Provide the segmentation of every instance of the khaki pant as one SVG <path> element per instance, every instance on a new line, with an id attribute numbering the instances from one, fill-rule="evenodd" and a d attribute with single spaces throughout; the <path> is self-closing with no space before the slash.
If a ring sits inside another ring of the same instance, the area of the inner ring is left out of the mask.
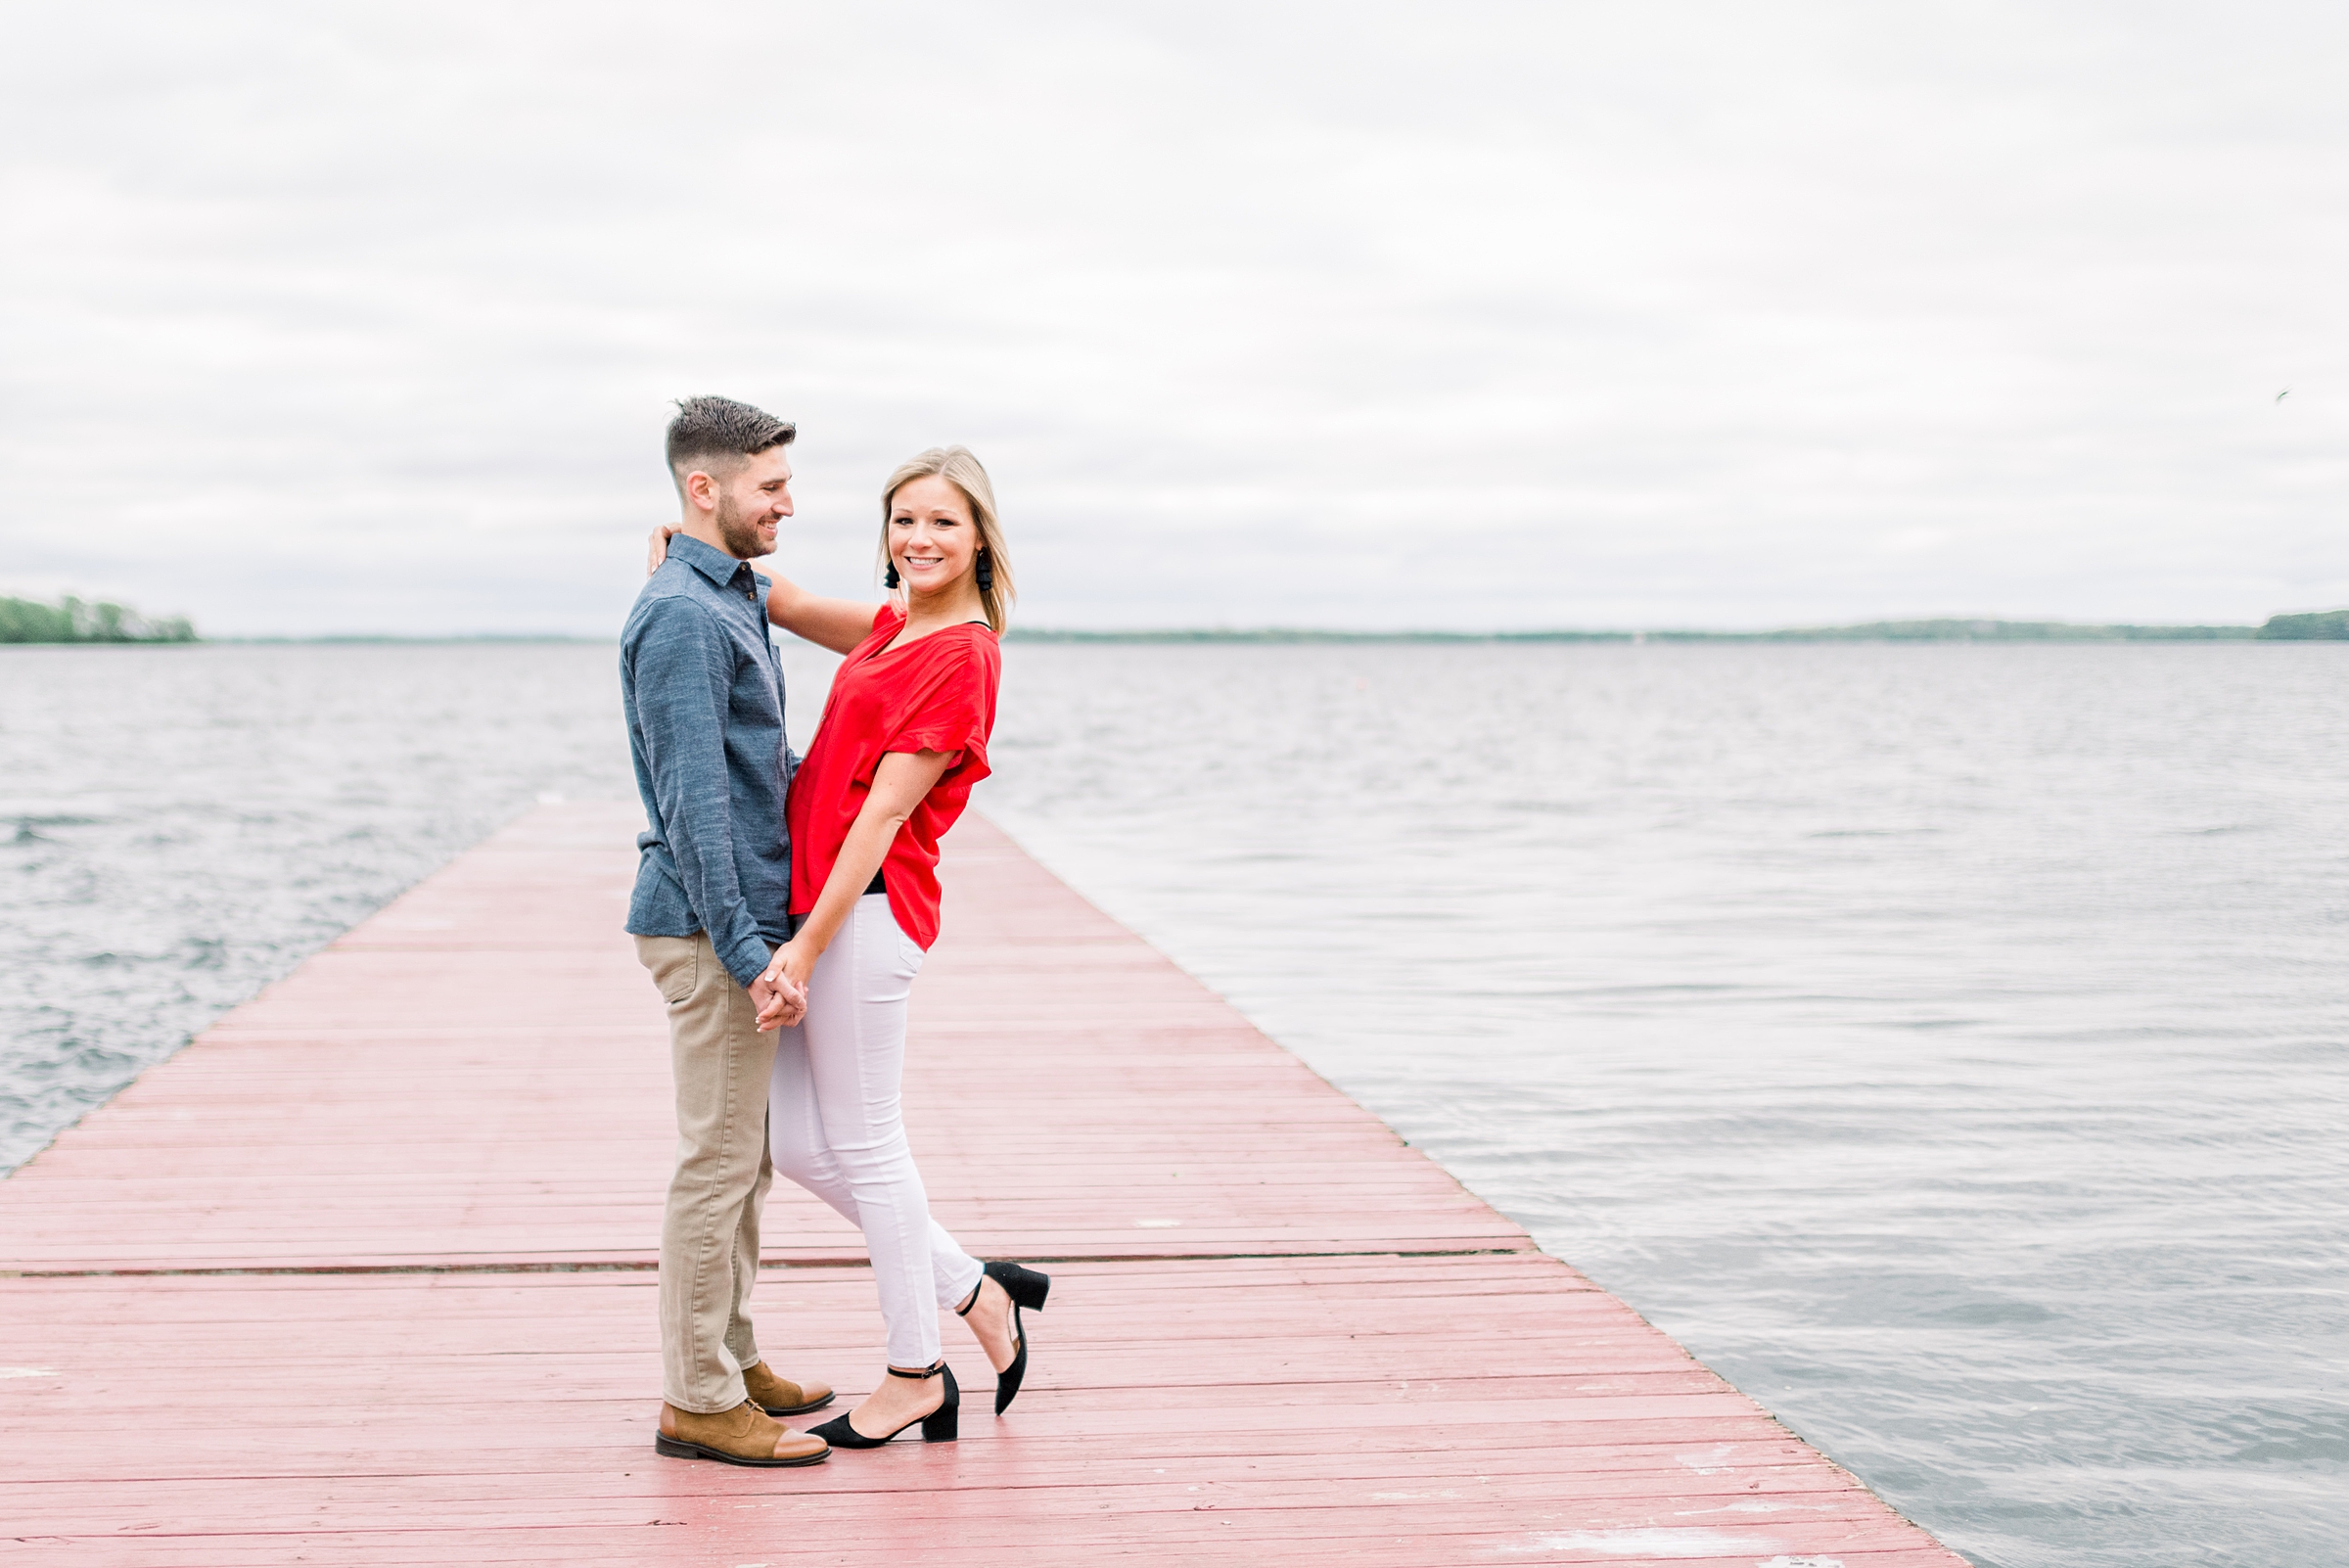
<path id="1" fill-rule="evenodd" d="M 663 1224 L 659 1281 L 665 1400 L 679 1410 L 709 1414 L 733 1408 L 747 1397 L 741 1370 L 761 1360 L 745 1306 L 758 1274 L 760 1214 L 773 1175 L 767 1140 L 767 1093 L 778 1036 L 759 1033 L 749 994 L 725 969 L 705 933 L 686 938 L 637 936 L 637 952 L 668 1005 L 679 1143 Z"/>

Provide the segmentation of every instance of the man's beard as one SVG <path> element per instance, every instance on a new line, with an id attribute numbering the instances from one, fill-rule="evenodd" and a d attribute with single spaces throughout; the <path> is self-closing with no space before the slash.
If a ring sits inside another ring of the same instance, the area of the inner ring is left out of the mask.
<path id="1" fill-rule="evenodd" d="M 757 527 L 748 520 L 730 495 L 720 492 L 715 521 L 723 544 L 729 553 L 742 560 L 755 559 L 768 553 Z"/>

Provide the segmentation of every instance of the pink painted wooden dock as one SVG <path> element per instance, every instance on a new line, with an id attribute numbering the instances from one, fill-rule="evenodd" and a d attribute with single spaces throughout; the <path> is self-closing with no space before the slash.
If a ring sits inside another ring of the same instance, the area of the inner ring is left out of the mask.
<path id="1" fill-rule="evenodd" d="M 662 1009 L 619 927 L 633 865 L 629 807 L 541 807 L 465 855 L 234 1013 L 0 1185 L 0 1559 L 78 1565 L 473 1564 L 1046 1564 L 1343 1561 L 1358 1565 L 1718 1563 L 1750 1568 L 1958 1568 L 1951 1553 L 1483 1203 L 981 820 L 951 843 L 947 933 L 917 988 L 910 1091 L 915 1142 L 939 1215 L 977 1254 L 1044 1260 L 1057 1280 L 1026 1393 L 1007 1418 L 967 1409 L 963 1442 L 841 1455 L 812 1470 L 766 1472 L 658 1458 L 654 1246 L 672 1139 Z M 857 1391 L 882 1361 L 877 1305 L 856 1235 L 803 1194 L 777 1187 L 756 1312 L 770 1356 Z M 948 1357 L 983 1391 L 986 1360 L 949 1322 Z"/>

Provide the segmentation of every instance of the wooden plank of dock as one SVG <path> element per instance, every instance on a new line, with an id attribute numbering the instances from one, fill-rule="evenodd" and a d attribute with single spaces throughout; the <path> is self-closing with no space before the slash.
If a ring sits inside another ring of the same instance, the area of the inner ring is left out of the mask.
<path id="1" fill-rule="evenodd" d="M 901 1443 L 805 1471 L 763 1472 L 656 1458 L 649 1444 L 659 1394 L 652 1252 L 672 1143 L 663 1011 L 618 928 L 633 867 L 630 809 L 542 807 L 448 866 L 147 1075 L 0 1186 L 0 1556 L 72 1564 L 889 1564 L 923 1554 L 987 1565 L 1347 1560 L 1368 1565 L 1715 1563 L 1792 1568 L 1955 1568 L 1960 1562 L 1609 1296 L 1570 1269 L 981 820 L 950 841 L 947 933 L 916 989 L 908 1110 L 936 1210 L 975 1253 L 1052 1261 L 1052 1310 L 1034 1320 L 1036 1367 L 1011 1415 L 986 1416 L 984 1360 L 950 1322 L 947 1350 L 979 1396 L 958 1445 Z M 756 1314 L 777 1364 L 834 1377 L 852 1398 L 883 1360 L 876 1299 L 856 1234 L 801 1193 L 776 1189 Z"/>

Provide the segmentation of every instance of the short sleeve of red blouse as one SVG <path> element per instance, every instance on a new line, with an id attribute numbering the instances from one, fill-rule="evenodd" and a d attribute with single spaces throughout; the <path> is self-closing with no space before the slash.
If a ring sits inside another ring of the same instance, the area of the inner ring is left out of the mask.
<path id="1" fill-rule="evenodd" d="M 869 637 L 849 653 L 837 673 L 816 734 L 793 780 L 785 808 L 793 854 L 791 912 L 805 915 L 821 895 L 885 754 L 929 751 L 950 754 L 949 765 L 901 827 L 883 864 L 883 877 L 897 924 L 926 951 L 940 930 L 939 841 L 965 809 L 972 787 L 990 772 L 987 754 L 1000 675 L 1000 649 L 993 632 L 983 624 L 947 627 L 893 650 L 888 646 L 905 623 L 895 607 L 882 608 Z"/>
<path id="2" fill-rule="evenodd" d="M 994 706 L 994 662 L 969 658 L 949 662 L 937 671 L 936 682 L 882 749 L 883 753 L 914 753 L 924 751 L 956 754 L 947 770 L 947 778 L 974 770 L 971 783 L 990 772 L 986 756 Z"/>

